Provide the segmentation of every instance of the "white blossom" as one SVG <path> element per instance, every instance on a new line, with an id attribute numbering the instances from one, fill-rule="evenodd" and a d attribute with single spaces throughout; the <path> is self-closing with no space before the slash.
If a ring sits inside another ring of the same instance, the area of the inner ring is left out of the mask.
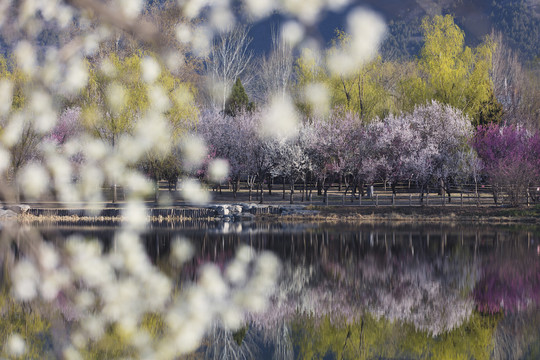
<path id="1" fill-rule="evenodd" d="M 299 23 L 295 21 L 290 20 L 283 24 L 281 30 L 281 36 L 282 40 L 289 44 L 293 47 L 299 44 L 304 37 L 305 33 L 304 27 Z"/>
<path id="2" fill-rule="evenodd" d="M 219 183 L 225 180 L 229 173 L 229 164 L 227 160 L 223 159 L 213 159 L 208 166 L 209 178 L 212 182 Z"/>
<path id="3" fill-rule="evenodd" d="M 14 51 L 14 54 L 17 61 L 22 70 L 30 76 L 34 74 L 37 68 L 37 62 L 36 57 L 35 50 L 31 43 L 23 40 L 18 43 Z"/>
<path id="4" fill-rule="evenodd" d="M 318 83 L 313 83 L 306 86 L 305 93 L 305 97 L 308 102 L 313 108 L 314 114 L 317 116 L 324 116 L 329 113 L 330 109 L 330 96 L 329 92 L 327 88 L 324 84 Z"/>
<path id="5" fill-rule="evenodd" d="M 188 202 L 197 205 L 202 205 L 207 204 L 210 200 L 210 194 L 203 188 L 199 182 L 193 179 L 184 179 L 181 184 L 181 193 L 183 198 Z"/>
<path id="6" fill-rule="evenodd" d="M 201 165 L 207 154 L 207 148 L 203 139 L 195 135 L 186 136 L 186 137 L 182 139 L 181 144 L 182 155 L 185 162 L 186 169 L 191 169 L 199 167 Z"/>
<path id="7" fill-rule="evenodd" d="M 10 164 L 10 158 L 11 156 L 9 152 L 2 146 L 0 146 L 0 172 L 4 171 L 7 169 Z"/>
<path id="8" fill-rule="evenodd" d="M 178 41 L 182 43 L 188 44 L 191 42 L 192 38 L 192 29 L 185 23 L 180 23 L 176 26 L 176 30 L 175 34 Z"/>
<path id="9" fill-rule="evenodd" d="M 274 96 L 271 101 L 267 110 L 263 112 L 263 117 L 260 129 L 260 135 L 267 138 L 284 139 L 290 138 L 296 136 L 298 129 L 298 115 L 291 99 L 287 97 L 285 99 L 281 96 Z"/>
<path id="10" fill-rule="evenodd" d="M 16 298 L 21 301 L 25 301 L 32 300 L 37 294 L 37 282 L 39 278 L 39 274 L 36 268 L 31 262 L 27 261 L 22 261 L 17 263 L 13 270 L 12 275 L 12 279 L 14 286 L 13 291 Z"/>
<path id="11" fill-rule="evenodd" d="M 3 129 L 3 131 L 1 135 L 2 141 L 7 147 L 11 147 L 15 145 L 20 138 L 27 122 L 24 115 L 18 111 L 17 113 L 13 114 L 10 120 L 7 124 Z"/>
<path id="12" fill-rule="evenodd" d="M 165 112 L 171 107 L 171 103 L 164 89 L 160 86 L 156 85 L 148 86 L 148 98 L 152 109 L 159 112 Z"/>
<path id="13" fill-rule="evenodd" d="M 31 163 L 24 166 L 21 170 L 17 176 L 17 180 L 24 194 L 30 198 L 36 199 L 43 195 L 48 188 L 49 184 L 50 178 L 48 173 L 44 167 L 36 163 Z"/>
<path id="14" fill-rule="evenodd" d="M 124 86 L 117 82 L 113 82 L 107 87 L 106 91 L 107 101 L 112 111 L 116 113 L 120 113 L 125 107 L 127 103 L 127 94 L 126 90 Z"/>
<path id="15" fill-rule="evenodd" d="M 189 242 L 184 238 L 177 238 L 172 242 L 171 247 L 171 254 L 178 263 L 180 265 L 184 264 L 185 262 L 189 260 L 193 257 L 194 251 L 193 247 L 190 242 Z"/>
<path id="16" fill-rule="evenodd" d="M 24 355 L 26 351 L 26 344 L 23 338 L 19 334 L 13 333 L 8 338 L 6 344 L 6 352 L 10 355 L 15 357 L 19 357 Z"/>
<path id="17" fill-rule="evenodd" d="M 275 5 L 275 2 L 271 0 L 246 0 L 247 9 L 250 15 L 256 19 L 268 16 L 274 9 Z"/>
<path id="18" fill-rule="evenodd" d="M 117 6 L 118 8 L 126 18 L 131 19 L 129 20 L 134 19 L 138 17 L 140 13 L 143 8 L 144 4 L 142 0 L 117 0 L 118 4 Z"/>
<path id="19" fill-rule="evenodd" d="M 130 201 L 124 209 L 122 213 L 126 220 L 126 225 L 131 228 L 138 230 L 144 229 L 148 220 L 148 217 L 144 203 L 137 201 Z"/>
<path id="20" fill-rule="evenodd" d="M 2 100 L 0 103 L 0 117 L 6 115 L 10 112 L 12 104 L 13 90 L 13 85 L 11 81 L 7 79 L 0 79 L 0 94 L 2 94 Z"/>
<path id="21" fill-rule="evenodd" d="M 82 60 L 76 59 L 69 62 L 67 70 L 66 79 L 64 83 L 63 88 L 66 92 L 71 94 L 75 94 L 83 88 L 87 84 L 88 78 L 88 72 L 86 67 Z"/>
<path id="22" fill-rule="evenodd" d="M 150 83 L 154 83 L 158 78 L 160 76 L 161 70 L 159 63 L 152 57 L 147 56 L 142 59 L 141 64 L 142 78 L 145 82 Z"/>

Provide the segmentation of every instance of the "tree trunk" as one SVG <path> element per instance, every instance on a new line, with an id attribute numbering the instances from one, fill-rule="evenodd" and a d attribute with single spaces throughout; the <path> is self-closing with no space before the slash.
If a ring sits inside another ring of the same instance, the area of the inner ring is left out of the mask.
<path id="1" fill-rule="evenodd" d="M 329 187 L 324 187 L 323 199 L 323 203 L 327 204 L 328 194 L 327 195 Z"/>
<path id="2" fill-rule="evenodd" d="M 235 200 L 237 197 L 237 193 L 239 189 L 240 184 L 240 180 L 239 177 L 234 180 L 233 181 L 232 185 L 234 198 Z"/>
<path id="3" fill-rule="evenodd" d="M 262 181 L 260 184 L 260 204 L 263 204 L 264 202 L 264 190 L 263 185 L 264 185 Z"/>
<path id="4" fill-rule="evenodd" d="M 307 188 L 307 180 L 306 176 L 304 176 L 303 187 L 301 201 L 304 202 L 306 196 Z"/>
<path id="5" fill-rule="evenodd" d="M 449 186 L 448 187 L 446 183 L 445 185 L 445 189 L 446 193 L 448 196 L 448 202 L 451 203 L 451 190 Z"/>
<path id="6" fill-rule="evenodd" d="M 439 181 L 439 191 L 440 195 L 444 198 L 446 194 L 445 193 L 445 183 L 443 178 L 440 178 Z"/>
<path id="7" fill-rule="evenodd" d="M 293 204 L 294 202 L 294 185 L 295 183 L 293 179 L 291 177 L 290 182 L 290 204 Z"/>
<path id="8" fill-rule="evenodd" d="M 117 186 L 115 182 L 112 187 L 112 203 L 116 203 L 117 201 Z"/>

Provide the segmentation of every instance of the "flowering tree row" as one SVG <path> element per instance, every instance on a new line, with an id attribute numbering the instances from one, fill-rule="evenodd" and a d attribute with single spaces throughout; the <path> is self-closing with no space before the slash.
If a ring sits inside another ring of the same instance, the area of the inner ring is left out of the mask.
<path id="1" fill-rule="evenodd" d="M 262 113 L 258 112 L 243 113 L 235 117 L 227 117 L 215 112 L 202 113 L 198 131 L 213 150 L 215 156 L 227 159 L 230 163 L 233 191 L 237 192 L 240 179 L 246 179 L 250 189 L 257 183 L 262 194 L 262 183 L 274 177 L 280 177 L 290 183 L 291 200 L 295 183 L 316 183 L 325 194 L 332 183 L 341 177 L 345 180 L 347 190 L 353 195 L 375 181 L 390 182 L 394 194 L 398 182 L 411 181 L 417 184 L 423 195 L 429 186 L 434 184 L 450 197 L 450 186 L 487 181 L 493 186 L 495 202 L 503 189 L 513 204 L 517 204 L 529 186 L 538 180 L 540 173 L 540 135 L 515 126 L 487 125 L 474 129 L 468 117 L 455 108 L 434 101 L 429 104 L 416 107 L 412 113 L 392 115 L 363 124 L 354 113 L 336 110 L 328 116 L 307 118 L 299 125 L 295 134 L 281 139 L 263 137 L 260 132 Z"/>
<path id="2" fill-rule="evenodd" d="M 364 124 L 353 113 L 336 111 L 325 117 L 314 117 L 306 119 L 299 125 L 294 135 L 280 139 L 263 137 L 258 132 L 262 116 L 260 112 L 244 113 L 232 118 L 214 112 L 202 113 L 198 128 L 198 132 L 214 151 L 215 155 L 227 159 L 230 164 L 232 181 L 236 185 L 242 179 L 247 179 L 249 185 L 257 182 L 261 185 L 266 179 L 278 176 L 288 180 L 293 194 L 295 183 L 317 182 L 324 191 L 340 176 L 346 179 L 347 189 L 355 190 L 375 181 L 390 181 L 395 192 L 395 183 L 402 181 L 414 181 L 424 191 L 431 182 L 438 181 L 445 188 L 457 182 L 478 178 L 480 163 L 475 152 L 469 144 L 474 132 L 469 119 L 459 111 L 447 105 L 434 102 L 427 105 L 417 107 L 411 114 L 393 115 Z"/>

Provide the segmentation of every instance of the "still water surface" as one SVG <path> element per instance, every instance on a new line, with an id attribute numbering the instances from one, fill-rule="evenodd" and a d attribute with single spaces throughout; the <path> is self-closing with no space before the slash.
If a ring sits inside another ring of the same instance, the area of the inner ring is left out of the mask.
<path id="1" fill-rule="evenodd" d="M 148 255 L 157 266 L 166 267 L 171 239 L 180 235 L 189 238 L 196 249 L 194 259 L 184 266 L 178 282 L 197 280 L 197 268 L 211 261 L 223 269 L 234 256 L 236 249 L 244 243 L 258 251 L 269 250 L 279 257 L 282 263 L 280 282 L 269 309 L 263 314 L 249 316 L 240 332 L 232 333 L 215 327 L 197 353 L 195 358 L 285 359 L 540 359 L 540 236 L 536 232 L 488 226 L 454 225 L 404 225 L 400 226 L 242 223 L 236 224 L 193 221 L 173 225 L 154 225 L 145 232 L 144 241 Z M 39 228 L 45 238 L 54 244 L 73 232 L 99 238 L 107 251 L 115 251 L 114 227 L 93 227 L 79 228 L 62 226 Z"/>

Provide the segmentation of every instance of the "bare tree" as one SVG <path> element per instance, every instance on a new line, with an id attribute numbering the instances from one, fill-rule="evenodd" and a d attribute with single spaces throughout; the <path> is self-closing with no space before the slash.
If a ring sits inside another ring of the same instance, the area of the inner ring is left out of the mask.
<path id="1" fill-rule="evenodd" d="M 211 100 L 223 111 L 229 93 L 235 81 L 243 75 L 246 75 L 249 64 L 253 57 L 253 52 L 249 50 L 249 46 L 252 40 L 248 35 L 249 28 L 243 26 L 236 26 L 229 31 L 218 35 L 211 50 L 210 57 L 206 64 L 207 73 L 211 81 L 211 86 L 218 91 L 212 92 Z M 251 77 L 241 78 L 244 86 L 249 84 Z"/>
<path id="2" fill-rule="evenodd" d="M 500 101 L 504 108 L 505 112 L 505 117 L 508 122 L 519 122 L 526 125 L 536 127 L 540 127 L 540 74 L 536 71 L 534 67 L 528 68 L 522 65 L 516 53 L 514 53 L 504 41 L 501 33 L 492 33 L 491 38 L 495 45 L 495 49 L 492 59 L 492 67 L 491 74 L 493 82 L 495 96 Z"/>
<path id="3" fill-rule="evenodd" d="M 289 43 L 280 39 L 279 35 L 274 29 L 272 32 L 272 48 L 270 56 L 261 60 L 261 65 L 260 84 L 265 98 L 272 94 L 280 94 L 285 97 L 291 83 L 293 70 L 293 61 L 294 63 L 292 48 Z"/>
<path id="4" fill-rule="evenodd" d="M 523 94 L 524 73 L 520 62 L 516 54 L 504 43 L 501 32 L 492 32 L 491 39 L 495 45 L 495 49 L 492 58 L 492 67 L 491 72 L 493 83 L 495 97 L 503 106 L 507 115 L 507 119 L 515 118 L 518 114 Z"/>

